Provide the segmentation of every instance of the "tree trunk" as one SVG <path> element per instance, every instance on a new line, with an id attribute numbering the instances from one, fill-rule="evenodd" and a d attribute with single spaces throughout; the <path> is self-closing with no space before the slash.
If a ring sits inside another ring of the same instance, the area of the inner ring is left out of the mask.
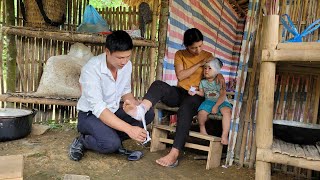
<path id="1" fill-rule="evenodd" d="M 6 61 L 7 69 L 7 77 L 6 81 L 7 85 L 7 92 L 15 92 L 15 88 L 16 84 L 15 85 L 16 79 L 16 58 L 17 54 L 16 47 L 15 36 L 13 35 L 7 35 L 7 46 L 8 52 Z M 12 0 L 7 0 L 5 1 L 6 5 L 6 10 L 5 8 L 6 14 L 6 22 L 5 22 L 7 26 L 10 25 L 14 26 L 15 24 L 15 14 L 14 1 Z"/>

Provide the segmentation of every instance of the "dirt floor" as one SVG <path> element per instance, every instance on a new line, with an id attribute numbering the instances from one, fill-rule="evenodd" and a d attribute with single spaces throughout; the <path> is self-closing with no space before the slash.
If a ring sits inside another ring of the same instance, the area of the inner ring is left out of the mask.
<path id="1" fill-rule="evenodd" d="M 4 142 L 0 142 L 0 156 L 9 155 L 24 154 L 24 179 L 29 180 L 63 179 L 65 174 L 73 174 L 86 175 L 90 176 L 91 180 L 120 179 L 210 179 L 215 179 L 219 180 L 230 179 L 243 179 L 247 180 L 254 179 L 254 170 L 246 168 L 239 168 L 236 165 L 228 168 L 221 167 L 210 170 L 205 170 L 206 160 L 193 160 L 195 154 L 188 151 L 184 153 L 178 167 L 174 168 L 165 168 L 160 166 L 155 163 L 156 159 L 166 154 L 168 150 L 151 153 L 148 148 L 137 145 L 134 141 L 129 140 L 124 143 L 125 147 L 129 149 L 142 150 L 145 154 L 143 158 L 139 161 L 132 162 L 127 160 L 125 156 L 114 154 L 105 155 L 91 152 L 87 152 L 80 162 L 70 161 L 68 155 L 68 148 L 73 138 L 77 136 L 77 132 L 73 127 L 58 127 L 51 129 L 43 135 L 38 136 L 30 135 L 27 137 L 19 140 Z M 291 179 L 287 175 L 281 174 L 273 174 L 271 179 Z"/>

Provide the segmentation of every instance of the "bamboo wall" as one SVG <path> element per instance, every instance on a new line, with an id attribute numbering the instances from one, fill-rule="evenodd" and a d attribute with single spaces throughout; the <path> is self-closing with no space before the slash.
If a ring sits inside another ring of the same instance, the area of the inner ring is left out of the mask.
<path id="1" fill-rule="evenodd" d="M 115 7 L 111 8 L 105 7 L 107 8 L 98 9 L 98 11 L 107 22 L 110 27 L 111 30 L 130 30 L 134 29 L 139 28 L 139 14 L 138 9 L 136 6 L 132 7 L 128 7 L 128 8 L 119 6 L 121 7 L 113 8 Z M 151 24 L 147 24 L 144 36 L 145 39 L 150 39 L 151 37 Z"/>
<path id="2" fill-rule="evenodd" d="M 43 67 L 48 59 L 52 56 L 67 54 L 71 45 L 75 42 L 62 41 L 51 39 L 46 39 L 35 37 L 22 36 L 16 36 L 17 56 L 16 60 L 17 64 L 17 69 L 16 92 L 23 92 L 27 93 L 36 91 L 42 74 Z M 133 48 L 131 61 L 133 65 L 132 82 L 133 93 L 135 97 L 140 98 L 146 93 L 146 91 L 150 84 L 151 74 L 151 66 L 155 65 L 151 58 L 151 49 L 155 48 L 148 45 L 137 45 Z M 74 121 L 77 115 L 76 108 L 73 106 L 48 105 L 38 104 L 15 103 L 10 105 L 21 108 L 34 108 L 39 109 L 38 113 L 36 114 L 35 121 L 40 122 L 55 121 L 55 123 L 62 123 L 69 120 Z M 137 8 L 133 7 L 125 8 L 120 7 L 118 8 L 105 8 L 101 11 L 104 18 L 106 19 L 112 30 L 127 29 L 131 29 L 138 21 L 138 15 Z M 76 30 L 76 28 L 82 21 L 83 12 L 88 0 L 68 0 L 67 7 L 67 11 L 66 24 L 59 29 L 69 32 Z M 97 44 L 87 43 L 86 45 L 90 47 L 93 54 L 97 55 L 104 52 L 104 44 Z M 1 94 L 6 93 L 5 80 L 6 68 L 0 68 L 1 82 Z M 25 26 L 20 11 L 16 13 L 16 26 Z M 0 22 L 4 22 L 4 0 L 0 0 L 0 12 L 3 13 L 0 17 Z M 151 29 L 149 24 L 146 31 L 146 37 L 151 38 Z M 0 54 L 7 53 L 2 51 L 2 47 L 6 44 L 1 39 L 0 48 Z M 20 0 L 16 3 L 18 10 L 20 5 Z M 6 103 L 1 103 L 1 107 L 9 105 Z M 0 37 L 3 38 L 2 30 L 0 33 Z M 6 62 L 0 62 L 3 66 Z"/>
<path id="3" fill-rule="evenodd" d="M 276 87 L 275 91 L 274 112 L 274 119 L 293 120 L 309 123 L 315 123 L 319 124 L 319 95 L 320 79 L 319 64 L 310 64 L 309 67 L 304 67 L 298 63 L 286 63 L 277 63 Z M 253 168 L 254 166 L 256 150 L 255 137 L 255 123 L 257 111 L 259 75 L 259 66 L 248 71 L 248 77 L 246 83 L 246 88 L 243 97 L 243 110 L 240 116 L 241 117 L 235 153 L 235 157 L 241 165 L 245 164 Z M 280 15 L 287 13 L 291 17 L 299 32 L 301 32 L 314 21 L 320 18 L 320 0 L 280 0 Z M 310 171 L 305 169 L 277 164 L 273 164 L 273 171 L 281 171 L 288 174 L 292 174 L 298 178 L 313 178 L 318 179 L 320 176 L 319 172 Z M 262 35 L 261 36 L 262 29 L 258 29 L 254 52 L 251 57 L 249 64 L 260 63 L 261 56 L 260 43 Z M 282 24 L 280 24 L 279 35 L 279 43 L 294 37 L 285 30 Z M 319 40 L 319 29 L 302 40 L 308 42 Z M 256 73 L 255 83 L 251 86 L 249 82 Z M 246 113 L 247 106 L 250 106 L 250 114 L 246 119 Z M 248 102 L 248 98 L 254 101 Z M 247 130 L 243 129 L 247 126 Z M 261 21 L 259 26 L 261 27 Z"/>

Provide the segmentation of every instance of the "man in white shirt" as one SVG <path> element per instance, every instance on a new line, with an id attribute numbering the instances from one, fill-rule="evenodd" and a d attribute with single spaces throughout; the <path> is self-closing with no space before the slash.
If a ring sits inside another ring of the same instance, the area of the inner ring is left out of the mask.
<path id="1" fill-rule="evenodd" d="M 85 149 L 93 150 L 103 154 L 118 152 L 122 147 L 122 141 L 129 138 L 141 142 L 145 141 L 147 136 L 147 131 L 142 128 L 142 122 L 134 119 L 129 115 L 125 113 L 123 109 L 120 105 L 120 99 L 124 101 L 129 100 L 139 104 L 131 92 L 131 82 L 132 64 L 130 58 L 133 45 L 131 37 L 124 31 L 118 30 L 107 36 L 105 53 L 101 54 L 90 59 L 88 63 L 82 68 L 80 79 L 81 89 L 81 96 L 77 105 L 77 110 L 79 111 L 78 122 L 78 131 L 82 134 L 73 141 L 70 148 L 69 155 L 72 160 L 78 161 L 83 157 Z M 154 116 L 153 110 L 149 110 L 145 117 L 147 124 L 153 120 Z"/>

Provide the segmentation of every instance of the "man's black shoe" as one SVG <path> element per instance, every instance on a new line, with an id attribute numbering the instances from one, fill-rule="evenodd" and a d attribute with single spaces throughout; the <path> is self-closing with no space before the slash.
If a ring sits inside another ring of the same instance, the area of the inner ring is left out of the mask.
<path id="1" fill-rule="evenodd" d="M 82 156 L 83 158 L 85 148 L 83 144 L 80 139 L 80 137 L 78 137 L 74 139 L 70 147 L 69 152 L 69 156 L 71 160 L 77 161 L 81 160 Z"/>

